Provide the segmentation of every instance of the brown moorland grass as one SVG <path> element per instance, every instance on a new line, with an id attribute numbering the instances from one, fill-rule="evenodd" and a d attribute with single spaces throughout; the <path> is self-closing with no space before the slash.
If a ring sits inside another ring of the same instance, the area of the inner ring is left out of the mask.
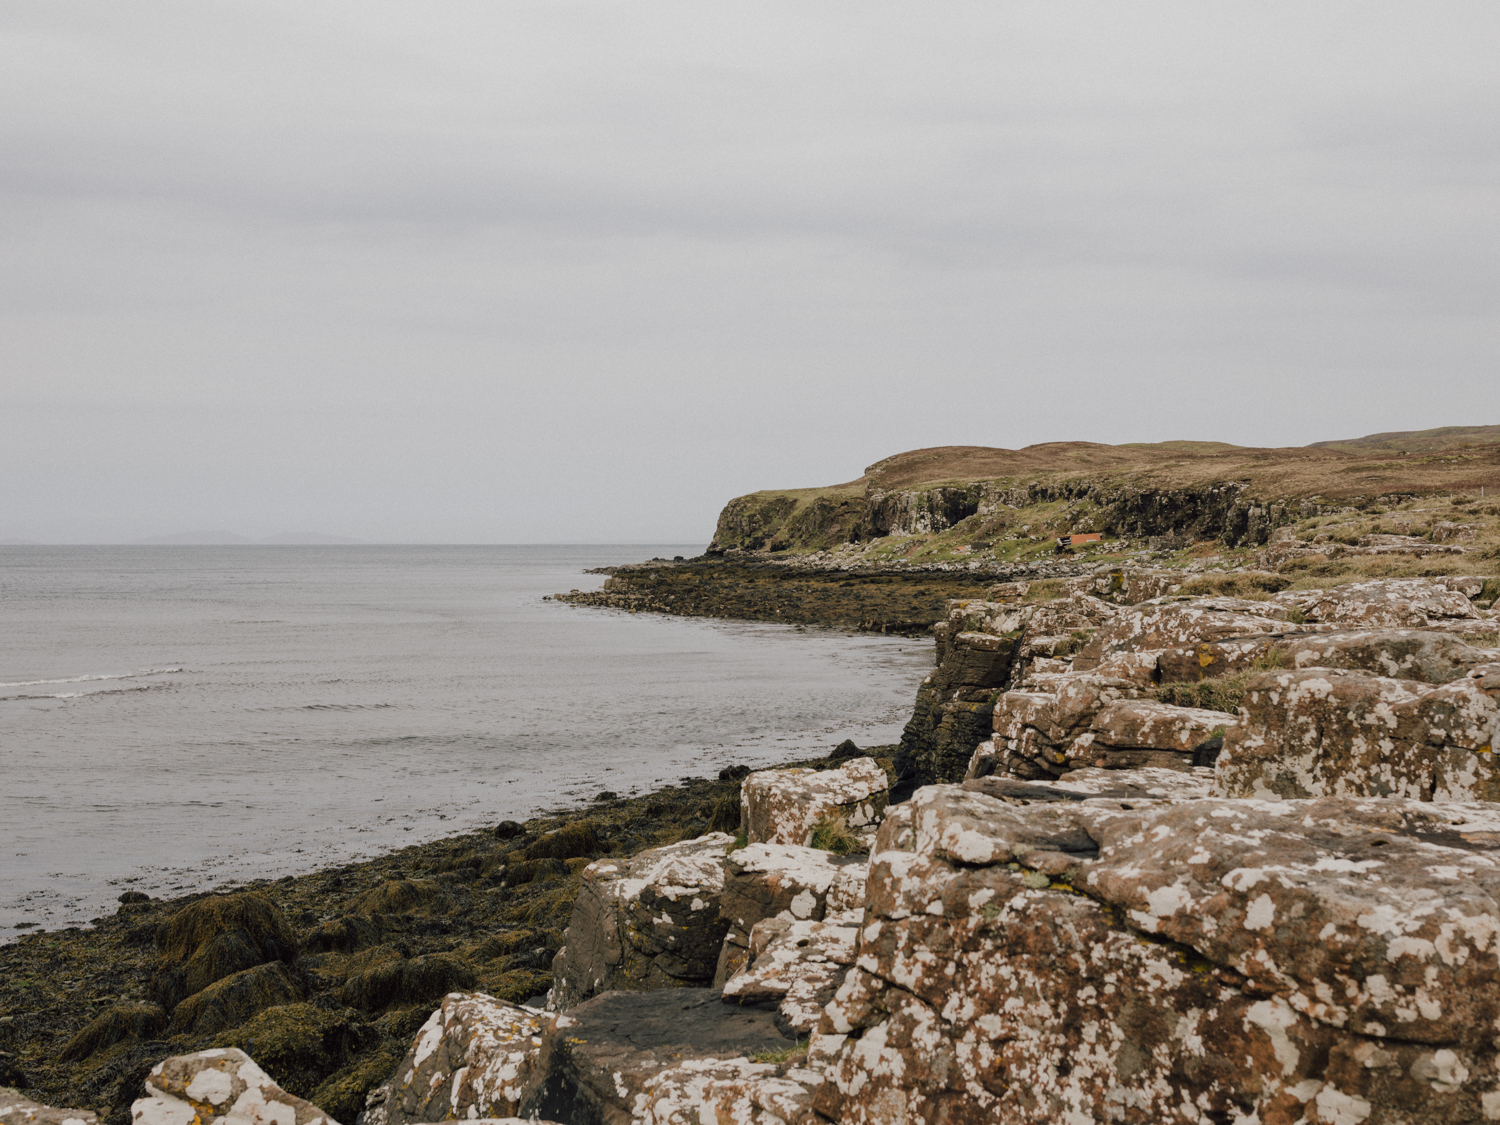
<path id="1" fill-rule="evenodd" d="M 1144 487 L 1178 488 L 1224 481 L 1244 481 L 1254 497 L 1324 497 L 1330 500 L 1392 492 L 1432 492 L 1500 489 L 1500 444 L 1493 442 L 1446 450 L 1424 448 L 1407 454 L 1391 443 L 1363 447 L 1356 442 L 1339 443 L 1339 448 L 1320 446 L 1272 448 L 1241 447 L 1219 443 L 1179 441 L 1150 444 L 1109 445 L 1086 442 L 1045 443 L 1017 449 L 947 445 L 904 452 L 874 463 L 856 480 L 824 488 L 784 490 L 774 493 L 808 500 L 819 495 L 865 493 L 991 480 L 1019 483 L 1077 478 L 1110 478 Z"/>

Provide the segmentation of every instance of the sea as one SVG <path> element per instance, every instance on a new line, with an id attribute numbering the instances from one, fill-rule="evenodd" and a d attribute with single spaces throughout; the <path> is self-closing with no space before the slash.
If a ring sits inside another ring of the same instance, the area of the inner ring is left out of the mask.
<path id="1" fill-rule="evenodd" d="M 933 658 L 931 640 L 854 634 L 819 628 L 676 617 L 567 605 L 546 596 L 603 583 L 589 568 L 700 552 L 699 545 L 577 546 L 0 546 L 0 942 L 34 931 L 82 925 L 113 910 L 123 890 L 171 896 L 257 879 L 299 874 L 545 811 L 586 807 L 602 791 L 631 795 L 737 764 L 759 767 L 826 752 L 848 737 L 861 746 L 895 743 Z"/>

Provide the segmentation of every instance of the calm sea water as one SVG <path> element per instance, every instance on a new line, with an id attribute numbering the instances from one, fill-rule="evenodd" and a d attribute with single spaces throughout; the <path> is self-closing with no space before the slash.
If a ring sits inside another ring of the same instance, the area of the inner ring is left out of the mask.
<path id="1" fill-rule="evenodd" d="M 769 764 L 853 738 L 862 745 L 895 742 L 931 658 L 931 642 L 573 607 L 542 599 L 545 594 L 602 583 L 583 568 L 698 550 L 666 545 L 614 547 L 0 547 L 0 941 L 24 921 L 55 929 L 111 911 L 122 888 L 177 894 L 231 881 L 301 872 L 590 798 L 603 789 L 630 794 L 687 776 L 711 776 L 728 763 Z"/>

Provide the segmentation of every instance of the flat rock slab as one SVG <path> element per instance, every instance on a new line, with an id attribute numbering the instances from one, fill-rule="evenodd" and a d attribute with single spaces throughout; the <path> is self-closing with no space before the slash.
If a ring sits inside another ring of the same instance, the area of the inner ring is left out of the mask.
<path id="1" fill-rule="evenodd" d="M 963 782 L 963 789 L 982 793 L 1015 804 L 1058 802 L 1077 802 L 1095 799 L 1125 801 L 1202 799 L 1212 794 L 1215 772 L 1207 767 L 1184 770 L 1144 767 L 1128 771 L 1088 768 L 1071 771 L 1054 782 L 1025 782 L 993 776 Z"/>
<path id="2" fill-rule="evenodd" d="M 1418 628 L 1447 619 L 1471 619 L 1479 616 L 1464 591 L 1473 588 L 1476 582 L 1451 582 L 1440 579 L 1411 578 L 1376 580 L 1345 585 L 1322 591 L 1278 594 L 1273 600 L 1284 605 L 1295 605 L 1312 621 L 1354 626 L 1396 628 Z"/>
<path id="3" fill-rule="evenodd" d="M 583 1125 L 625 1125 L 647 1101 L 647 1081 L 666 1070 L 702 1060 L 744 1060 L 757 1052 L 786 1050 L 794 1044 L 775 1029 L 774 1012 L 725 1004 L 718 989 L 676 989 L 645 992 L 607 992 L 563 1013 L 550 1016 L 544 1034 L 546 1079 L 542 1088 L 526 1109 L 547 1117 Z"/>

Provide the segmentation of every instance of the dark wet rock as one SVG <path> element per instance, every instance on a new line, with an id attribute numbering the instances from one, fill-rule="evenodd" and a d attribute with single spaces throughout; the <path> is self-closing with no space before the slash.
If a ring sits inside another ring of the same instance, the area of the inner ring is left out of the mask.
<path id="1" fill-rule="evenodd" d="M 370 1011 L 379 1011 L 393 1006 L 435 1002 L 448 992 L 472 988 L 477 979 L 473 970 L 465 960 L 455 955 L 438 953 L 412 958 L 393 956 L 349 977 L 342 989 L 341 1000 L 349 1006 Z"/>
<path id="2" fill-rule="evenodd" d="M 148 1040 L 158 1037 L 166 1027 L 168 1020 L 166 1011 L 158 1004 L 146 1002 L 125 1002 L 112 1005 L 93 1020 L 64 1046 L 59 1055 L 61 1061 L 78 1061 L 127 1040 Z"/>
<path id="3" fill-rule="evenodd" d="M 174 1033 L 193 1035 L 214 1034 L 244 1022 L 254 1015 L 270 1007 L 297 1002 L 305 998 L 301 984 L 284 963 L 275 961 L 233 974 L 189 996 L 177 1006 L 172 1015 L 171 1028 Z"/>
<path id="4" fill-rule="evenodd" d="M 829 754 L 830 760 L 839 761 L 865 755 L 865 751 L 861 750 L 851 739 L 845 739 Z"/>

